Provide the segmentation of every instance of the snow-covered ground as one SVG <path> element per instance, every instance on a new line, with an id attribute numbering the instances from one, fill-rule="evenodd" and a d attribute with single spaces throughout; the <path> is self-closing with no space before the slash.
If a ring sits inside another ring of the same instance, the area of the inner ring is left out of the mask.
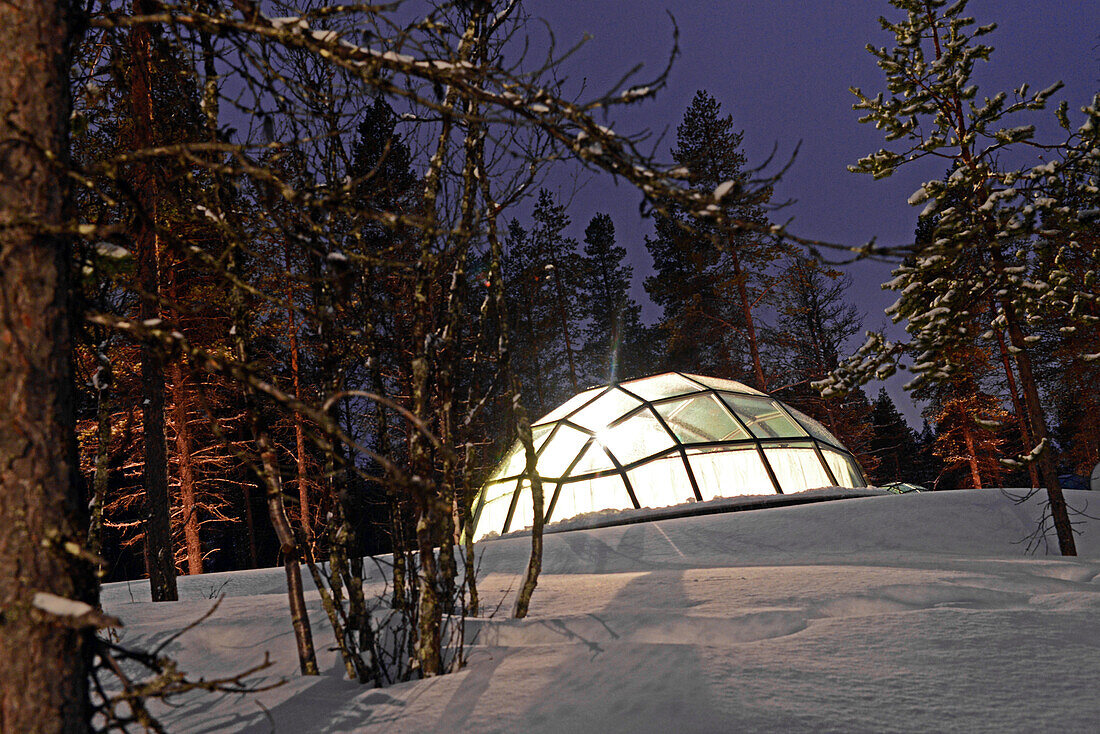
<path id="1" fill-rule="evenodd" d="M 113 584 L 103 588 L 103 606 L 124 621 L 123 643 L 151 647 L 209 609 L 216 591 L 228 595 L 212 618 L 167 647 L 185 672 L 209 677 L 237 672 L 270 654 L 277 663 L 257 680 L 289 679 L 280 688 L 246 697 L 196 694 L 162 716 L 170 731 L 578 732 L 875 731 L 1097 731 L 1100 723 L 1100 521 L 1079 517 L 1078 559 L 1062 559 L 1054 543 L 1029 555 L 1025 548 L 1042 510 L 1041 496 L 1017 505 L 1018 492 L 972 491 L 873 497 L 548 534 L 543 571 L 528 620 L 510 620 L 508 614 L 530 539 L 510 538 L 482 543 L 480 588 L 484 606 L 498 614 L 469 622 L 468 666 L 459 673 L 377 690 L 346 682 L 315 592 L 308 596 L 322 671 L 318 678 L 299 677 L 280 569 L 180 578 L 181 602 L 151 605 L 144 582 Z M 1094 515 L 1093 493 L 1068 491 L 1071 507 Z"/>

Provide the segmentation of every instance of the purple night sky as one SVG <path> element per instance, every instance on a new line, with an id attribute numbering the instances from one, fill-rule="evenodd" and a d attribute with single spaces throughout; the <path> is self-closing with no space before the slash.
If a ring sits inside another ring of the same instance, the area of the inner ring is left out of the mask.
<path id="1" fill-rule="evenodd" d="M 847 172 L 844 166 L 885 145 L 880 131 L 858 123 L 849 87 L 858 86 L 871 95 L 884 88 L 883 76 L 865 45 L 892 46 L 893 36 L 877 24 L 881 14 L 897 20 L 900 13 L 884 0 L 739 0 L 675 3 L 664 0 L 591 0 L 575 3 L 533 0 L 526 4 L 532 15 L 549 20 L 559 51 L 574 46 L 586 33 L 592 38 L 566 63 L 567 89 L 578 89 L 583 82 L 589 91 L 582 99 L 608 87 L 638 62 L 646 65 L 635 81 L 647 81 L 662 70 L 672 45 L 671 10 L 680 29 L 680 52 L 667 86 L 656 98 L 612 116 L 616 130 L 627 134 L 646 129 L 665 137 L 657 151 L 666 159 L 675 139 L 675 127 L 697 89 L 707 89 L 744 132 L 744 146 L 752 166 L 761 163 L 776 145 L 783 161 L 801 140 L 799 156 L 776 190 L 775 201 L 793 199 L 797 202 L 774 215 L 776 221 L 793 217 L 792 233 L 829 241 L 861 245 L 874 236 L 881 245 L 911 242 L 917 212 L 905 202 L 921 182 L 944 174 L 933 162 L 880 181 Z M 996 22 L 999 29 L 985 40 L 996 48 L 989 63 L 978 66 L 979 97 L 1012 90 L 1024 82 L 1039 90 L 1059 80 L 1066 82 L 1050 110 L 1062 99 L 1069 101 L 1071 116 L 1100 88 L 1100 4 L 1093 0 L 972 0 L 966 12 L 981 24 Z M 545 183 L 570 201 L 571 234 L 580 240 L 588 220 L 597 212 L 609 212 L 615 221 L 619 243 L 628 249 L 635 266 L 635 297 L 644 302 L 641 280 L 651 267 L 643 242 L 653 225 L 638 216 L 639 195 L 626 185 L 616 186 L 604 177 L 574 181 L 556 173 Z M 882 311 L 895 297 L 878 286 L 889 277 L 889 264 L 861 263 L 848 267 L 854 283 L 850 297 L 865 313 L 865 328 L 880 328 L 888 322 Z M 920 426 L 919 412 L 901 388 L 908 375 L 892 379 L 887 388 L 912 425 Z M 1052 111 L 1015 124 L 1035 123 L 1043 140 L 1060 139 Z M 645 302 L 646 318 L 656 318 L 658 311 Z M 872 398 L 879 386 L 872 384 L 868 390 Z"/>

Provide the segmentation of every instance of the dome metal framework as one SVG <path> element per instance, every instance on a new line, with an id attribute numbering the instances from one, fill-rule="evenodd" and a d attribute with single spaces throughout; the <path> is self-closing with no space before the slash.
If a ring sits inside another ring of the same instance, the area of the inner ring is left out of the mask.
<path id="1" fill-rule="evenodd" d="M 749 494 L 783 493 L 827 486 L 866 487 L 863 471 L 851 453 L 819 422 L 757 390 L 734 381 L 679 372 L 669 372 L 590 389 L 580 393 L 532 425 L 537 472 L 546 495 L 545 520 L 551 522 L 598 510 L 656 507 Z M 473 539 L 530 527 L 534 516 L 523 448 L 517 440 L 488 479 L 474 502 Z"/>

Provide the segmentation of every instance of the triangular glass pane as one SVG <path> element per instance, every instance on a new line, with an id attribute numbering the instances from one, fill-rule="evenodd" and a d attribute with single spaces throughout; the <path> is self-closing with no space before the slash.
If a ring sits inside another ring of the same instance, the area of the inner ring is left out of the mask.
<path id="1" fill-rule="evenodd" d="M 519 475 L 525 469 L 525 458 L 521 442 L 515 441 L 510 449 L 489 478 L 490 482 Z"/>
<path id="2" fill-rule="evenodd" d="M 851 457 L 823 448 L 822 452 L 839 486 L 848 487 L 861 487 L 866 486 L 854 461 Z"/>
<path id="3" fill-rule="evenodd" d="M 536 453 L 540 450 L 541 447 L 552 431 L 553 425 L 548 424 L 539 426 L 532 427 L 532 434 L 533 442 Z"/>
<path id="4" fill-rule="evenodd" d="M 512 497 L 517 487 L 517 479 L 493 484 L 487 485 L 484 491 L 485 502 L 481 506 L 476 525 L 473 532 L 473 539 L 477 540 L 491 533 L 502 533 Z"/>
<path id="5" fill-rule="evenodd" d="M 616 468 L 604 448 L 600 443 L 593 441 L 580 460 L 569 474 L 569 476 L 578 476 L 594 472 L 612 470 Z"/>
<path id="6" fill-rule="evenodd" d="M 708 394 L 682 400 L 662 403 L 654 406 L 681 442 L 688 444 L 713 441 L 746 439 L 750 438 L 749 434 L 741 427 L 728 411 L 713 395 Z"/>
<path id="7" fill-rule="evenodd" d="M 604 430 L 612 422 L 640 405 L 640 401 L 617 388 L 613 388 L 604 394 L 569 418 L 571 422 L 595 432 Z"/>
<path id="8" fill-rule="evenodd" d="M 646 400 L 653 400 L 702 391 L 701 386 L 674 373 L 666 373 L 622 383 L 622 387 L 632 393 Z"/>
<path id="9" fill-rule="evenodd" d="M 623 422 L 609 429 L 597 433 L 596 438 L 603 446 L 607 447 L 619 462 L 624 465 L 659 453 L 675 446 L 674 440 L 660 424 L 652 413 L 647 409 L 629 418 Z"/>
<path id="10" fill-rule="evenodd" d="M 576 395 L 550 413 L 535 421 L 535 425 L 539 425 L 552 422 L 566 417 L 571 413 L 581 407 L 594 398 L 601 392 L 608 388 L 600 387 L 584 391 Z"/>
<path id="11" fill-rule="evenodd" d="M 791 420 L 773 400 L 767 398 L 723 393 L 721 398 L 747 426 L 754 436 L 761 438 L 780 438 L 801 437 L 807 435 L 805 431 Z"/>
<path id="12" fill-rule="evenodd" d="M 490 476 L 488 481 L 493 481 L 509 477 L 514 477 L 523 472 L 526 466 L 526 459 L 521 442 L 517 440 L 513 443 L 505 457 Z M 552 424 L 534 427 L 532 431 L 533 444 L 537 453 L 550 434 L 553 428 Z"/>
<path id="13" fill-rule="evenodd" d="M 536 467 L 539 475 L 545 478 L 550 478 L 562 476 L 584 446 L 592 437 L 566 425 L 559 425 L 557 430 L 551 439 L 547 441 L 538 458 Z"/>

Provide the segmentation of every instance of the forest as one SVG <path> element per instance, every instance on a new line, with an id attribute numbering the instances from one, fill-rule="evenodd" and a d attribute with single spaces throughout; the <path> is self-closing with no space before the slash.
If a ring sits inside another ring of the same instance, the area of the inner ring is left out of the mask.
<path id="1" fill-rule="evenodd" d="M 885 139 L 852 169 L 877 178 L 929 158 L 943 171 L 914 194 L 913 241 L 903 247 L 816 241 L 789 233 L 773 192 L 786 166 L 749 162 L 735 118 L 736 103 L 698 90 L 662 150 L 607 125 L 608 115 L 662 93 L 668 72 L 577 95 L 560 81 L 569 52 L 532 38 L 538 24 L 519 0 L 329 5 L 316 0 L 97 0 L 69 5 L 20 1 L 0 9 L 0 56 L 7 64 L 0 110 L 4 179 L 0 186 L 0 387 L 11 397 L 0 432 L 0 567 L 5 577 L 3 626 L 38 640 L 37 614 L 71 615 L 62 637 L 40 654 L 71 670 L 76 702 L 86 676 L 112 677 L 111 657 L 142 657 L 97 641 L 96 629 L 111 626 L 94 610 L 98 583 L 148 577 L 154 600 L 175 600 L 177 575 L 283 566 L 303 675 L 317 672 L 314 643 L 337 646 L 349 677 L 375 685 L 441 674 L 461 664 L 461 645 L 447 619 L 479 615 L 475 549 L 466 535 L 473 497 L 504 451 L 518 439 L 534 467 L 531 423 L 584 388 L 674 369 L 732 379 L 771 394 L 825 424 L 858 458 L 872 484 L 912 483 L 929 490 L 1027 486 L 1045 491 L 1063 554 L 1073 555 L 1073 537 L 1059 483 L 1087 476 L 1100 459 L 1100 99 L 1082 111 L 1056 104 L 1059 88 L 976 91 L 974 66 L 989 59 L 992 28 L 967 19 L 964 1 L 891 0 L 895 48 L 870 49 L 885 76 L 884 91 L 855 91 L 856 107 Z M 634 187 L 652 233 L 641 242 L 622 241 L 608 213 L 577 222 L 552 173 L 565 167 Z M 889 311 L 905 338 L 866 330 L 844 264 L 867 256 L 891 260 L 897 301 Z M 90 706 L 112 726 L 145 721 L 143 705 L 106 687 L 57 713 L 80 718 Z M 906 389 L 925 406 L 919 430 L 909 425 L 880 382 L 901 369 L 912 374 Z M 540 570 L 542 489 L 536 485 L 532 549 L 515 617 L 526 615 Z M 319 589 L 332 630 L 311 630 L 303 608 L 303 574 Z M 364 557 L 385 554 L 388 597 L 364 597 Z M 1043 141 L 1017 117 L 1049 107 L 1063 137 Z M 18 49 L 35 38 L 53 55 L 37 64 Z M 657 319 L 646 319 L 631 284 L 640 279 Z M 27 601 L 40 590 L 79 609 Z M 146 668 L 166 685 L 184 685 L 151 661 Z M 113 685 L 132 695 L 139 682 L 124 678 Z"/>

